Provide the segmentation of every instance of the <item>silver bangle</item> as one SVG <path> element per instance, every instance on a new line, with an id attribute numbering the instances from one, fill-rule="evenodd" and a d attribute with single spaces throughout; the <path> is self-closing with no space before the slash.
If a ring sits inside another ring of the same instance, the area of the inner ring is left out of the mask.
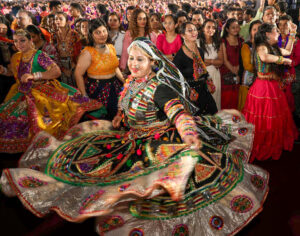
<path id="1" fill-rule="evenodd" d="M 42 78 L 42 73 L 41 72 L 37 72 L 33 74 L 34 80 L 37 80 Z"/>

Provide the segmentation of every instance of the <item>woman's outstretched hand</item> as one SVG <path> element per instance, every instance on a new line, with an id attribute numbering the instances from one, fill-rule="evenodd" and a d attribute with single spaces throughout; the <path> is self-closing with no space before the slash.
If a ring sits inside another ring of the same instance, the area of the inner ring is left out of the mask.
<path id="1" fill-rule="evenodd" d="M 191 135 L 187 135 L 187 136 L 183 138 L 184 143 L 185 143 L 190 146 L 194 149 L 197 150 L 201 149 L 202 145 L 202 143 L 200 139 L 196 136 Z"/>

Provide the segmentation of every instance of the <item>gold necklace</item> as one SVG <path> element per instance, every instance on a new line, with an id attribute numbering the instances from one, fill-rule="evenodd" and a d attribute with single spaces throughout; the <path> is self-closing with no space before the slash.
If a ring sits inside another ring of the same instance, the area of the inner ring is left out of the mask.
<path id="1" fill-rule="evenodd" d="M 27 62 L 32 59 L 32 57 L 36 52 L 36 50 L 34 49 L 29 49 L 31 50 L 26 51 L 28 52 L 22 53 L 22 60 L 23 62 Z"/>

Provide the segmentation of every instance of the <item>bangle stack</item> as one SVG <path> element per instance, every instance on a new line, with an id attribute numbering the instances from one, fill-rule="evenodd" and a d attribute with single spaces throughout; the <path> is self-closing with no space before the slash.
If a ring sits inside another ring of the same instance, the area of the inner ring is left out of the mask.
<path id="1" fill-rule="evenodd" d="M 283 56 L 279 56 L 277 61 L 274 63 L 279 64 L 283 64 Z"/>
<path id="2" fill-rule="evenodd" d="M 37 80 L 42 78 L 42 73 L 40 72 L 35 72 L 37 73 L 33 73 L 33 76 L 34 80 Z"/>

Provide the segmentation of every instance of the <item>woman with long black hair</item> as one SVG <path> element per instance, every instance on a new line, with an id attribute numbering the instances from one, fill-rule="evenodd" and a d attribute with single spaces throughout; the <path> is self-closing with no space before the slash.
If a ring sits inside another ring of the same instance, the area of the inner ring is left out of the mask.
<path id="1" fill-rule="evenodd" d="M 128 53 L 127 50 L 129 46 L 136 38 L 141 37 L 146 37 L 150 39 L 153 43 L 156 40 L 150 32 L 151 30 L 150 22 L 149 18 L 145 11 L 139 8 L 137 8 L 132 12 L 132 16 L 130 18 L 129 25 L 129 29 L 126 31 L 123 42 L 122 54 L 120 60 L 120 68 L 123 72 L 126 69 L 128 57 Z"/>
<path id="2" fill-rule="evenodd" d="M 224 64 L 220 67 L 221 79 L 221 109 L 238 109 L 238 97 L 240 77 L 239 75 L 240 69 L 240 53 L 243 41 L 243 39 L 239 37 L 240 26 L 239 26 L 238 22 L 235 18 L 231 18 L 227 20 L 227 21 L 224 27 L 224 31 L 222 39 L 221 47 L 223 55 Z"/>
<path id="3" fill-rule="evenodd" d="M 107 111 L 105 118 L 109 120 L 113 119 L 117 112 L 118 98 L 124 79 L 119 68 L 119 63 L 115 49 L 111 42 L 111 38 L 109 37 L 108 28 L 105 22 L 101 19 L 95 19 L 91 21 L 89 32 L 89 46 L 86 46 L 82 51 L 78 60 L 75 71 L 75 76 L 78 87 L 82 95 L 87 96 L 100 102 L 104 105 Z M 87 74 L 87 79 L 83 78 L 85 74 Z"/>
<path id="4" fill-rule="evenodd" d="M 278 40 L 279 34 L 276 26 L 264 22 L 259 28 L 255 35 L 254 42 L 254 60 L 257 77 L 254 83 L 249 90 L 243 112 L 247 121 L 255 125 L 255 136 L 250 163 L 255 159 L 261 160 L 265 160 L 271 157 L 276 160 L 280 158 L 283 149 L 291 151 L 293 147 L 294 140 L 297 139 L 298 133 L 289 108 L 287 102 L 286 97 L 280 88 L 280 84 L 283 77 L 285 65 L 291 65 L 292 61 L 288 58 L 282 57 L 289 55 L 292 50 L 294 40 L 290 40 L 289 45 L 284 49 L 278 47 Z M 291 29 L 292 33 L 296 31 L 297 26 L 292 24 Z"/>
<path id="5" fill-rule="evenodd" d="M 26 30 L 30 33 L 34 47 L 38 50 L 40 50 L 45 53 L 58 65 L 60 65 L 59 56 L 57 51 L 55 47 L 50 43 L 46 41 L 44 36 L 41 31 L 40 28 L 34 25 L 28 25 L 26 28 Z"/>
<path id="6" fill-rule="evenodd" d="M 205 115 L 208 114 L 215 114 L 217 111 L 217 107 L 215 102 L 211 94 L 211 88 L 208 83 L 209 75 L 203 60 L 204 54 L 202 50 L 197 47 L 198 30 L 194 24 L 190 22 L 186 22 L 181 25 L 181 35 L 184 40 L 184 42 L 180 50 L 179 50 L 174 58 L 173 62 L 183 75 L 189 85 L 191 89 L 190 98 L 199 110 L 197 114 Z"/>
<path id="7" fill-rule="evenodd" d="M 212 80 L 215 87 L 215 91 L 212 94 L 217 106 L 218 110 L 222 109 L 221 108 L 221 77 L 220 73 L 219 68 L 223 63 L 223 56 L 222 51 L 220 47 L 220 39 L 216 21 L 211 19 L 207 19 L 203 24 L 200 33 L 200 47 L 204 52 L 204 61 L 208 72 Z"/>

